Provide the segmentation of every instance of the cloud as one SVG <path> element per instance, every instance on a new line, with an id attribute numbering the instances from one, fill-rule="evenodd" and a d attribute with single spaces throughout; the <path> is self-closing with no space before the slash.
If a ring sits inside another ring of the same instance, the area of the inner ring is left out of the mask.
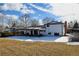
<path id="1" fill-rule="evenodd" d="M 76 13 L 75 8 L 78 7 L 79 7 L 77 4 L 72 4 L 68 3 L 70 4 L 60 3 L 62 4 L 49 4 L 53 6 L 52 11 L 55 15 L 63 16 L 73 14 L 75 10 Z"/>
<path id="2" fill-rule="evenodd" d="M 18 19 L 18 16 L 14 15 L 7 15 L 9 14 L 5 15 L 5 16 L 7 19 L 16 20 Z"/>
<path id="3" fill-rule="evenodd" d="M 26 6 L 23 6 L 21 10 L 21 12 L 25 14 L 26 13 L 33 13 L 34 15 L 35 11 L 34 10 L 26 8 Z"/>
<path id="4" fill-rule="evenodd" d="M 25 4 L 19 3 L 6 3 L 2 6 L 0 6 L 1 9 L 4 10 L 13 10 L 18 11 L 24 13 L 35 13 L 32 9 L 28 9 L 27 6 L 23 5 Z"/>
<path id="5" fill-rule="evenodd" d="M 75 21 L 75 20 L 79 21 L 79 4 L 71 3 L 67 4 L 69 3 L 64 4 L 66 3 L 61 3 L 57 4 L 50 4 L 52 7 L 52 12 L 54 15 L 61 16 L 60 20 L 65 21 L 65 20 L 69 22 L 71 21 Z"/>
<path id="6" fill-rule="evenodd" d="M 42 11 L 51 13 L 51 11 L 47 9 L 45 9 L 41 7 L 37 6 L 33 4 L 30 4 L 31 6 L 37 9 Z"/>
<path id="7" fill-rule="evenodd" d="M 14 15 L 9 15 L 5 14 L 7 15 L 0 13 L 0 25 L 3 25 L 4 22 L 4 26 L 7 26 L 7 23 L 6 23 L 8 20 L 9 19 L 14 21 L 18 19 L 18 17 Z"/>
<path id="8" fill-rule="evenodd" d="M 14 4 L 16 3 L 5 3 L 2 7 L 3 10 L 15 10 L 20 11 L 20 9 L 24 6 L 22 4 L 18 3 Z"/>
<path id="9" fill-rule="evenodd" d="M 0 18 L 3 17 L 2 19 L 7 19 L 5 20 L 12 18 L 13 20 L 17 20 L 18 18 L 19 17 L 15 15 L 11 15 L 5 14 L 0 13 Z"/>
<path id="10" fill-rule="evenodd" d="M 0 16 L 4 16 L 1 12 L 0 15 Z"/>
<path id="11" fill-rule="evenodd" d="M 43 22 L 40 18 L 39 20 L 39 24 L 42 25 L 43 25 Z"/>

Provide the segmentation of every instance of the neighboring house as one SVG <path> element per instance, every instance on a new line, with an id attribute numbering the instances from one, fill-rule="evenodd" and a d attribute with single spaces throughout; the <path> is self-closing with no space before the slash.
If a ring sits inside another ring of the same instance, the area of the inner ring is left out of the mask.
<path id="1" fill-rule="evenodd" d="M 2 31 L 3 33 L 6 29 L 6 26 L 0 25 L 0 36 L 2 35 Z"/>
<path id="2" fill-rule="evenodd" d="M 4 32 L 6 30 L 6 26 L 0 25 L 0 32 Z"/>
<path id="3" fill-rule="evenodd" d="M 3 30 L 3 26 L 0 25 L 0 32 L 4 31 Z"/>
<path id="4" fill-rule="evenodd" d="M 66 35 L 67 29 L 67 22 L 63 23 L 61 22 L 53 21 L 51 22 L 43 25 L 35 26 L 29 26 L 28 28 L 20 27 L 13 27 L 12 26 L 11 31 L 15 32 L 19 32 L 23 34 L 30 35 Z"/>

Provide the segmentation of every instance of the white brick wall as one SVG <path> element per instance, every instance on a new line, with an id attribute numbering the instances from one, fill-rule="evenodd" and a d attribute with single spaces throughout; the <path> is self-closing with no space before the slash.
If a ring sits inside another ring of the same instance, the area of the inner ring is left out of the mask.
<path id="1" fill-rule="evenodd" d="M 47 36 L 50 31 L 52 36 L 53 35 L 55 34 L 53 33 L 59 33 L 59 35 L 64 35 L 64 25 L 62 24 L 55 24 L 53 25 L 49 25 L 49 27 L 46 27 L 46 33 L 45 33 Z"/>

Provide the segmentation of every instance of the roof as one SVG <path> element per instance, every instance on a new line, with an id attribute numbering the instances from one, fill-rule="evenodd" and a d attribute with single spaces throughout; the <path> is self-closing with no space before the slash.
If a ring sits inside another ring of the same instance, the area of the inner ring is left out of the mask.
<path id="1" fill-rule="evenodd" d="M 46 24 L 43 25 L 45 25 L 50 24 L 48 25 L 60 24 L 64 24 L 64 23 L 56 21 L 52 21 Z"/>
<path id="2" fill-rule="evenodd" d="M 31 27 L 36 27 L 45 28 L 44 25 L 40 25 L 36 26 L 28 26 Z"/>
<path id="3" fill-rule="evenodd" d="M 26 28 L 16 28 L 16 30 L 45 30 L 45 28 L 39 27 L 30 27 Z"/>
<path id="4" fill-rule="evenodd" d="M 13 27 L 16 28 L 18 30 L 27 30 L 31 29 L 29 30 L 34 29 L 35 30 L 36 29 L 41 30 L 45 30 L 46 27 L 44 25 L 50 24 L 48 25 L 59 24 L 63 24 L 65 23 L 54 21 L 51 22 L 47 23 L 47 24 L 35 26 L 29 26 L 28 28 L 24 27 Z"/>
<path id="5" fill-rule="evenodd" d="M 45 28 L 39 27 L 30 27 L 26 29 L 34 29 L 45 30 Z"/>

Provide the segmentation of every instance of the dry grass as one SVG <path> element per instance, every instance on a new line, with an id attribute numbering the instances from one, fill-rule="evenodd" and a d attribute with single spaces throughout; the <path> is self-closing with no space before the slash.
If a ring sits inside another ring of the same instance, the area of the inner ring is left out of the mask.
<path id="1" fill-rule="evenodd" d="M 47 42 L 28 42 L 20 41 L 5 39 L 0 39 L 0 55 L 3 56 L 37 56 L 35 55 L 40 56 L 55 56 L 53 55 L 57 56 L 70 55 L 68 56 L 73 55 L 79 55 L 79 46 L 74 46 L 66 45 L 65 43 L 61 43 Z"/>

